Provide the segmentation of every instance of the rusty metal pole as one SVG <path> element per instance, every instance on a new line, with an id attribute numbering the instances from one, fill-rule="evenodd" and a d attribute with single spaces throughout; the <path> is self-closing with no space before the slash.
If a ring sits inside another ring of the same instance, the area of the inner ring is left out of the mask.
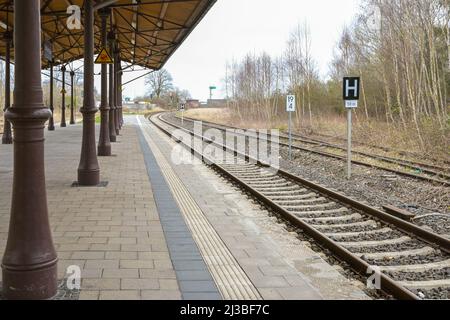
<path id="1" fill-rule="evenodd" d="M 97 109 L 95 105 L 94 88 L 94 61 L 93 57 L 94 53 L 94 21 L 93 0 L 85 0 L 84 27 L 84 94 L 83 105 L 80 111 L 83 115 L 83 124 L 82 145 L 80 161 L 78 172 L 78 184 L 81 186 L 94 186 L 99 184 L 100 180 L 100 171 L 96 151 L 95 124 L 95 116 Z"/>
<path id="2" fill-rule="evenodd" d="M 5 106 L 4 110 L 5 114 L 4 121 L 4 126 L 2 140 L 2 144 L 12 144 L 13 142 L 12 135 L 11 124 L 6 118 L 6 112 L 10 107 L 10 99 L 11 95 L 10 88 L 10 55 L 12 36 L 9 31 L 4 34 L 4 39 L 6 43 L 5 66 Z"/>
<path id="3" fill-rule="evenodd" d="M 28 1 L 14 1 L 15 81 L 13 106 L 6 113 L 7 118 L 12 124 L 14 128 L 14 174 L 10 223 L 7 244 L 2 263 L 3 289 L 3 294 L 6 299 L 49 299 L 57 294 L 57 257 L 54 247 L 49 223 L 46 193 L 44 157 L 44 134 L 45 122 L 50 118 L 51 112 L 43 105 L 43 94 L 41 82 L 41 35 L 40 0 L 30 0 Z"/>
<path id="4" fill-rule="evenodd" d="M 115 64 L 114 81 L 114 97 L 116 109 L 115 112 L 115 118 L 116 135 L 117 137 L 120 133 L 120 125 L 119 120 L 120 108 L 118 98 L 118 76 L 120 68 L 119 55 L 119 51 L 117 47 L 117 42 L 116 45 L 115 56 L 114 60 Z"/>
<path id="5" fill-rule="evenodd" d="M 109 108 L 110 106 L 109 115 L 109 124 L 110 142 L 116 142 L 117 140 L 116 136 L 115 117 L 116 108 L 114 98 L 114 72 L 115 68 L 114 63 L 109 65 Z M 109 34 L 109 41 L 110 41 L 109 45 L 111 56 L 114 51 L 114 34 L 112 30 L 111 30 Z M 112 23 L 110 27 L 112 28 Z"/>
<path id="6" fill-rule="evenodd" d="M 50 95 L 49 100 L 50 98 L 49 107 L 51 112 L 51 116 L 49 120 L 48 126 L 48 130 L 50 131 L 54 131 L 55 130 L 54 121 L 54 116 L 53 118 L 54 110 L 54 88 L 53 90 L 54 82 L 53 66 L 53 62 L 52 60 L 49 64 L 50 68 Z"/>
<path id="7" fill-rule="evenodd" d="M 75 72 L 73 71 L 70 72 L 71 82 L 71 99 L 70 116 L 70 123 L 71 125 L 75 124 L 74 109 L 74 80 Z"/>
<path id="8" fill-rule="evenodd" d="M 100 107 L 101 115 L 101 119 L 100 134 L 98 148 L 98 156 L 111 156 L 111 146 L 109 132 L 109 116 L 108 93 L 108 76 L 107 72 L 108 67 L 107 64 L 101 64 L 101 103 Z M 103 49 L 107 47 L 107 19 L 109 15 L 109 9 L 103 9 L 99 11 L 101 18 L 101 35 Z"/>
<path id="9" fill-rule="evenodd" d="M 62 77 L 62 92 L 61 90 L 62 97 L 61 116 L 61 122 L 60 126 L 62 127 L 66 127 L 65 112 L 66 107 L 65 104 L 65 98 L 66 94 L 65 87 L 65 77 L 66 67 L 64 66 L 61 67 Z"/>
<path id="10" fill-rule="evenodd" d="M 120 128 L 122 128 L 123 124 L 123 106 L 122 86 L 122 78 L 123 72 L 124 71 L 120 70 L 119 75 L 119 99 L 120 113 L 119 117 L 120 123 Z M 121 63 L 120 59 L 119 62 L 120 63 Z"/>

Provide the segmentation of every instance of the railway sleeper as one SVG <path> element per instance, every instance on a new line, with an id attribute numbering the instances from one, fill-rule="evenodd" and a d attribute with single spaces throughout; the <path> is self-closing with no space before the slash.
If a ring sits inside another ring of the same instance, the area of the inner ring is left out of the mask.
<path id="1" fill-rule="evenodd" d="M 331 209 L 337 209 L 341 208 L 341 206 L 333 202 L 326 202 L 328 203 L 321 204 L 303 205 L 283 206 L 287 211 L 305 212 L 316 211 L 319 209 L 326 209 L 324 208 Z"/>
<path id="2" fill-rule="evenodd" d="M 292 213 L 300 218 L 303 216 L 310 215 L 317 216 L 317 218 L 324 217 L 343 216 L 347 216 L 348 214 L 348 209 L 346 208 L 342 208 L 338 209 L 325 210 L 313 211 L 298 211 L 292 210 L 291 213 Z"/>
<path id="3" fill-rule="evenodd" d="M 302 188 L 297 185 L 286 185 L 288 186 L 279 187 L 267 186 L 261 187 L 257 187 L 258 191 L 275 192 L 295 191 L 302 190 Z"/>
<path id="4" fill-rule="evenodd" d="M 363 248 L 377 247 L 385 245 L 395 245 L 404 243 L 408 242 L 412 240 L 410 237 L 404 236 L 405 237 L 400 237 L 398 238 L 379 241 L 370 241 L 348 242 L 340 242 L 339 244 L 347 248 L 354 248 L 365 247 Z"/>
<path id="5" fill-rule="evenodd" d="M 322 197 L 318 197 L 318 198 L 305 199 L 299 200 L 295 199 L 289 200 L 274 200 L 276 203 L 284 207 L 294 206 L 296 205 L 310 203 L 323 202 L 328 201 L 327 199 Z"/>
<path id="6" fill-rule="evenodd" d="M 370 236 L 383 234 L 388 235 L 394 232 L 395 231 L 390 228 L 386 227 L 378 229 L 372 231 L 362 232 L 354 232 L 334 233 L 325 233 L 325 235 L 337 241 L 341 240 L 340 241 L 351 238 L 367 236 Z M 388 238 L 384 240 L 391 239 L 392 238 Z"/>
<path id="7" fill-rule="evenodd" d="M 281 188 L 293 186 L 288 182 L 275 182 L 267 181 L 265 182 L 260 182 L 256 183 L 256 182 L 247 183 L 254 188 L 258 189 L 265 188 Z"/>
<path id="8" fill-rule="evenodd" d="M 447 259 L 447 260 L 429 263 L 422 264 L 408 265 L 383 266 L 380 266 L 380 270 L 388 272 L 415 272 L 419 273 L 432 269 L 442 269 L 450 267 L 450 259 Z"/>
<path id="9" fill-rule="evenodd" d="M 368 260 L 382 260 L 400 258 L 406 257 L 423 256 L 431 255 L 437 252 L 436 250 L 430 247 L 425 246 L 425 247 L 419 249 L 400 251 L 392 252 L 360 253 L 355 254 L 363 259 Z"/>
<path id="10" fill-rule="evenodd" d="M 311 193 L 309 190 L 305 189 L 300 189 L 296 191 L 282 192 L 263 192 L 264 195 L 268 197 L 273 201 L 277 201 L 279 199 L 283 200 L 284 199 L 298 199 L 296 200 L 308 199 L 318 197 L 318 195 L 314 193 Z"/>
<path id="11" fill-rule="evenodd" d="M 372 220 L 368 220 L 368 221 L 357 222 L 345 224 L 322 225 L 312 225 L 314 228 L 322 232 L 326 231 L 331 232 L 335 229 L 350 229 L 360 227 L 370 227 L 377 228 L 378 226 L 377 222 Z M 350 246 L 345 246 L 348 247 L 352 247 Z"/>
<path id="12" fill-rule="evenodd" d="M 425 289 L 427 290 L 437 288 L 447 289 L 450 290 L 450 279 L 440 279 L 442 280 L 438 280 L 416 281 L 398 281 L 399 284 L 409 289 Z"/>
<path id="13" fill-rule="evenodd" d="M 349 222 L 353 223 L 358 222 L 362 222 L 363 216 L 357 213 L 353 214 L 352 214 L 339 217 L 330 217 L 308 218 L 300 218 L 304 221 L 312 225 L 321 225 L 326 224 L 335 225 L 341 222 Z"/>

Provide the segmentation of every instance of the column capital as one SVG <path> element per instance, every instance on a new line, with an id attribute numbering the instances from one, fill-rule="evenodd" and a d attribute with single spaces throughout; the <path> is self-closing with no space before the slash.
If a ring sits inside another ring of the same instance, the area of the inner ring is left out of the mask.
<path id="1" fill-rule="evenodd" d="M 109 17 L 111 13 L 111 8 L 107 7 L 103 8 L 102 8 L 98 10 L 98 13 L 100 17 L 105 18 L 105 19 Z"/>

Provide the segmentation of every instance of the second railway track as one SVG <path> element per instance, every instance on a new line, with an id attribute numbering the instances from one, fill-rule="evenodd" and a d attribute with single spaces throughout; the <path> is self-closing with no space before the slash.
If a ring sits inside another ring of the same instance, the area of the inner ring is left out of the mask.
<path id="1" fill-rule="evenodd" d="M 367 167 L 375 168 L 396 174 L 416 179 L 430 182 L 446 186 L 450 186 L 450 174 L 448 174 L 449 168 L 428 163 L 396 158 L 354 150 L 353 154 L 360 158 L 352 160 L 352 163 Z M 292 149 L 300 151 L 307 152 L 334 159 L 346 161 L 345 153 L 346 149 L 340 146 L 325 142 L 311 139 L 306 139 L 297 135 L 293 135 L 293 144 Z M 231 129 L 244 130 L 233 126 L 227 126 L 202 120 L 203 125 L 216 129 L 223 130 Z M 288 136 L 285 134 L 280 134 L 280 147 L 288 148 Z M 184 121 L 194 122 L 194 119 L 185 117 Z"/>
<path id="2" fill-rule="evenodd" d="M 281 170 L 275 170 L 235 150 L 232 155 L 237 159 L 232 163 L 217 163 L 199 150 L 176 138 L 199 157 L 201 157 L 219 173 L 226 177 L 291 224 L 301 230 L 335 255 L 350 265 L 353 270 L 366 277 L 368 269 L 378 273 L 382 291 L 400 299 L 450 299 L 450 240 L 397 218 L 331 190 Z M 157 115 L 150 118 L 155 126 L 171 136 L 176 128 L 195 138 L 203 142 L 225 150 L 224 146 L 196 134 Z"/>

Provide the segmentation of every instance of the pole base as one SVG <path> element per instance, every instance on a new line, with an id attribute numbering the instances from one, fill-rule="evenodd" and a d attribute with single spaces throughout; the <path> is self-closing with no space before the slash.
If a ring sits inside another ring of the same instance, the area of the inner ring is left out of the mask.
<path id="1" fill-rule="evenodd" d="M 66 123 L 62 123 L 61 126 L 62 128 L 67 127 Z"/>
<path id="2" fill-rule="evenodd" d="M 99 169 L 93 170 L 89 170 L 79 169 L 78 172 L 78 184 L 81 186 L 95 186 L 99 185 L 100 181 L 100 171 Z"/>
<path id="3" fill-rule="evenodd" d="M 117 140 L 116 136 L 110 135 L 110 142 L 117 142 Z"/>
<path id="4" fill-rule="evenodd" d="M 75 125 L 75 121 L 70 121 L 70 125 Z"/>
<path id="5" fill-rule="evenodd" d="M 98 156 L 105 157 L 110 156 L 112 155 L 111 146 L 100 146 L 99 144 L 98 149 Z"/>
<path id="6" fill-rule="evenodd" d="M 57 262 L 55 262 L 43 269 L 19 271 L 7 269 L 9 268 L 4 265 L 2 266 L 3 270 L 2 274 L 3 280 L 3 295 L 5 299 L 14 300 L 41 300 L 53 298 L 57 293 L 58 284 L 57 275 Z"/>

